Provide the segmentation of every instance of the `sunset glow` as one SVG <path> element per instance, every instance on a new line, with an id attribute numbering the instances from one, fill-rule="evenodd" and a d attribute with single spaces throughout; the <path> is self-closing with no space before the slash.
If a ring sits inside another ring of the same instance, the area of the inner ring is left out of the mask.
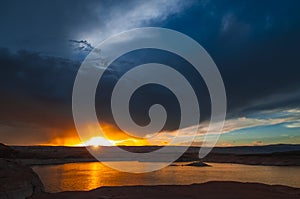
<path id="1" fill-rule="evenodd" d="M 105 138 L 101 137 L 94 137 L 89 140 L 79 145 L 84 146 L 91 146 L 95 147 L 104 146 L 111 146 L 115 145 L 113 143 L 113 141 L 109 140 L 112 144 L 111 145 L 107 145 L 107 140 Z"/>
<path id="2" fill-rule="evenodd" d="M 142 1 L 138 0 L 116 1 L 107 0 L 77 1 L 8 1 L 1 1 L 0 36 L 0 199 L 13 199 L 34 198 L 38 199 L 115 198 L 129 199 L 136 198 L 206 198 L 229 199 L 235 198 L 252 199 L 300 199 L 300 48 L 300 0 L 230 1 L 214 0 L 156 0 Z"/>

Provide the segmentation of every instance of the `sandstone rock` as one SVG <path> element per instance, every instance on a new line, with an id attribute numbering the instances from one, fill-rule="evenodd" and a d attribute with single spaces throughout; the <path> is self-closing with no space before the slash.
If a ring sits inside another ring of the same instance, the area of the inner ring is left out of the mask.
<path id="1" fill-rule="evenodd" d="M 194 166 L 198 167 L 209 166 L 209 165 L 201 161 L 196 161 L 189 163 L 183 166 Z"/>
<path id="2" fill-rule="evenodd" d="M 5 145 L 1 143 L 0 144 L 0 158 L 14 158 L 14 157 L 16 153 L 16 151 Z"/>
<path id="3" fill-rule="evenodd" d="M 146 186 L 127 186 L 105 187 L 101 187 L 97 189 L 85 192 L 86 191 L 72 191 L 47 194 L 43 194 L 33 197 L 35 199 L 65 199 L 69 198 L 74 199 L 103 199 L 107 198 L 116 199 L 164 199 L 168 198 L 173 199 L 205 198 L 206 199 L 276 199 L 300 199 L 300 189 L 278 185 L 269 185 L 257 183 L 227 182 L 214 182 L 209 182 L 200 184 L 186 185 L 168 185 Z"/>
<path id="4" fill-rule="evenodd" d="M 27 197 L 39 194 L 43 192 L 44 188 L 42 183 L 37 174 L 33 172 L 31 168 L 20 164 L 13 160 L 0 159 L 0 199 L 23 199 Z"/>

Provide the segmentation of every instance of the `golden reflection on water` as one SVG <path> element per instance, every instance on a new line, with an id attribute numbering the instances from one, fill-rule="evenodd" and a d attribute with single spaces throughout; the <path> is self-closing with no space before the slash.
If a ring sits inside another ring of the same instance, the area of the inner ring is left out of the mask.
<path id="1" fill-rule="evenodd" d="M 79 190 L 89 190 L 97 188 L 101 186 L 113 186 L 136 185 L 148 185 L 171 184 L 187 184 L 200 183 L 210 181 L 230 181 L 253 182 L 257 182 L 269 184 L 279 184 L 297 187 L 300 187 L 300 182 L 298 178 L 300 175 L 300 167 L 256 166 L 233 164 L 224 164 L 210 163 L 210 167 L 171 166 L 154 172 L 141 174 L 135 174 L 120 172 L 107 167 L 99 162 L 94 162 L 92 163 L 74 163 L 59 165 L 37 166 L 32 167 L 36 173 L 37 172 L 45 186 L 47 192 L 53 192 Z M 115 162 L 115 164 L 121 164 L 125 167 L 144 167 L 143 163 L 133 162 Z M 176 163 L 180 165 L 181 163 Z"/>
<path id="2" fill-rule="evenodd" d="M 90 190 L 91 189 L 95 189 L 93 188 L 98 187 L 101 185 L 99 185 L 101 180 L 101 176 L 99 175 L 98 171 L 102 169 L 100 168 L 103 168 L 103 165 L 101 164 L 90 164 L 90 168 L 89 171 L 90 169 L 89 180 L 90 178 L 89 182 L 86 187 Z"/>
<path id="3" fill-rule="evenodd" d="M 89 190 L 97 188 L 106 185 L 106 181 L 114 182 L 118 182 L 118 177 L 121 173 L 111 169 L 100 163 L 96 162 L 92 163 L 81 163 L 83 164 L 74 163 L 57 166 L 51 169 L 53 174 L 57 173 L 59 176 L 61 182 L 60 186 L 65 190 Z M 104 172 L 106 177 L 103 177 Z M 60 169 L 57 168 L 60 167 Z M 109 180 L 106 179 L 109 178 Z"/>

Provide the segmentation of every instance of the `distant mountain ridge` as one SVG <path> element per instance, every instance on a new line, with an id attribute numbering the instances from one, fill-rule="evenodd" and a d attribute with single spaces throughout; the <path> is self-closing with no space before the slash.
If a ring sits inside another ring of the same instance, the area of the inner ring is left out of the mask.
<path id="1" fill-rule="evenodd" d="M 292 166 L 300 166 L 300 144 L 275 144 L 277 145 L 255 146 L 218 147 L 213 148 L 211 152 L 205 158 L 199 159 L 198 155 L 200 147 L 191 147 L 180 157 L 175 161 L 180 162 L 202 161 L 205 162 L 232 163 L 255 165 Z M 3 145 L 0 149 L 0 154 L 6 154 L 3 158 L 7 158 L 11 157 L 19 160 L 28 165 L 53 164 L 60 164 L 74 162 L 90 162 L 97 161 L 88 151 L 85 147 L 75 147 L 53 146 L 10 146 L 10 147 Z M 116 147 L 103 146 L 98 148 L 102 161 L 137 161 L 133 156 L 131 159 L 124 157 L 115 157 L 115 151 Z M 135 153 L 145 153 L 157 150 L 162 146 L 119 146 L 123 149 Z M 168 146 L 169 152 L 164 154 L 158 159 L 153 160 L 151 159 L 139 160 L 139 161 L 160 162 L 164 162 L 165 158 L 174 155 L 173 150 L 176 151 L 181 146 Z"/>
<path id="2" fill-rule="evenodd" d="M 213 148 L 212 152 L 215 153 L 224 153 L 243 154 L 269 154 L 279 152 L 285 152 L 296 151 L 300 151 L 300 144 L 273 144 L 273 145 L 253 146 L 244 146 L 224 147 L 217 147 Z"/>
<path id="3" fill-rule="evenodd" d="M 283 152 L 300 151 L 300 144 L 273 144 L 273 145 L 251 146 L 241 146 L 219 147 L 214 147 L 211 152 L 212 153 L 236 154 L 269 154 L 279 152 Z M 80 148 L 86 148 L 84 147 L 79 147 L 57 146 L 11 146 L 9 147 L 5 147 L 6 149 L 9 148 L 13 151 L 21 151 L 25 150 L 28 152 L 34 150 L 34 151 L 38 150 L 39 151 L 43 149 L 50 149 L 55 151 L 60 150 L 64 150 L 73 149 L 80 152 Z M 157 150 L 163 146 L 118 146 L 126 150 L 138 153 L 143 153 Z M 188 149 L 188 152 L 198 152 L 200 147 L 192 146 Z M 100 148 L 108 149 L 113 147 L 103 146 Z M 177 148 L 182 146 L 167 146 L 170 147 Z M 1 144 L 4 146 L 6 145 Z M 1 148 L 0 151 L 1 153 Z"/>

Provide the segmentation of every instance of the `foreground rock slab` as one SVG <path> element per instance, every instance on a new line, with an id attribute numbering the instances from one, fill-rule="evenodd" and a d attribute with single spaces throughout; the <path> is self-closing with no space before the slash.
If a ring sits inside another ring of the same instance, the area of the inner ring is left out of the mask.
<path id="1" fill-rule="evenodd" d="M 22 165 L 13 160 L 0 159 L 0 199 L 23 199 L 27 197 L 42 193 L 44 189 L 43 185 L 38 176 L 30 167 Z"/>
<path id="2" fill-rule="evenodd" d="M 268 185 L 256 183 L 225 182 L 208 182 L 203 184 L 183 185 L 171 185 L 149 186 L 134 186 L 112 187 L 103 187 L 87 192 L 66 192 L 47 194 L 43 194 L 32 198 L 35 199 L 64 199 L 68 198 L 77 199 L 130 199 L 163 199 L 167 198 L 178 199 L 199 198 L 212 199 L 241 199 L 239 198 L 248 199 L 283 199 L 300 199 L 300 189 L 276 185 Z"/>

